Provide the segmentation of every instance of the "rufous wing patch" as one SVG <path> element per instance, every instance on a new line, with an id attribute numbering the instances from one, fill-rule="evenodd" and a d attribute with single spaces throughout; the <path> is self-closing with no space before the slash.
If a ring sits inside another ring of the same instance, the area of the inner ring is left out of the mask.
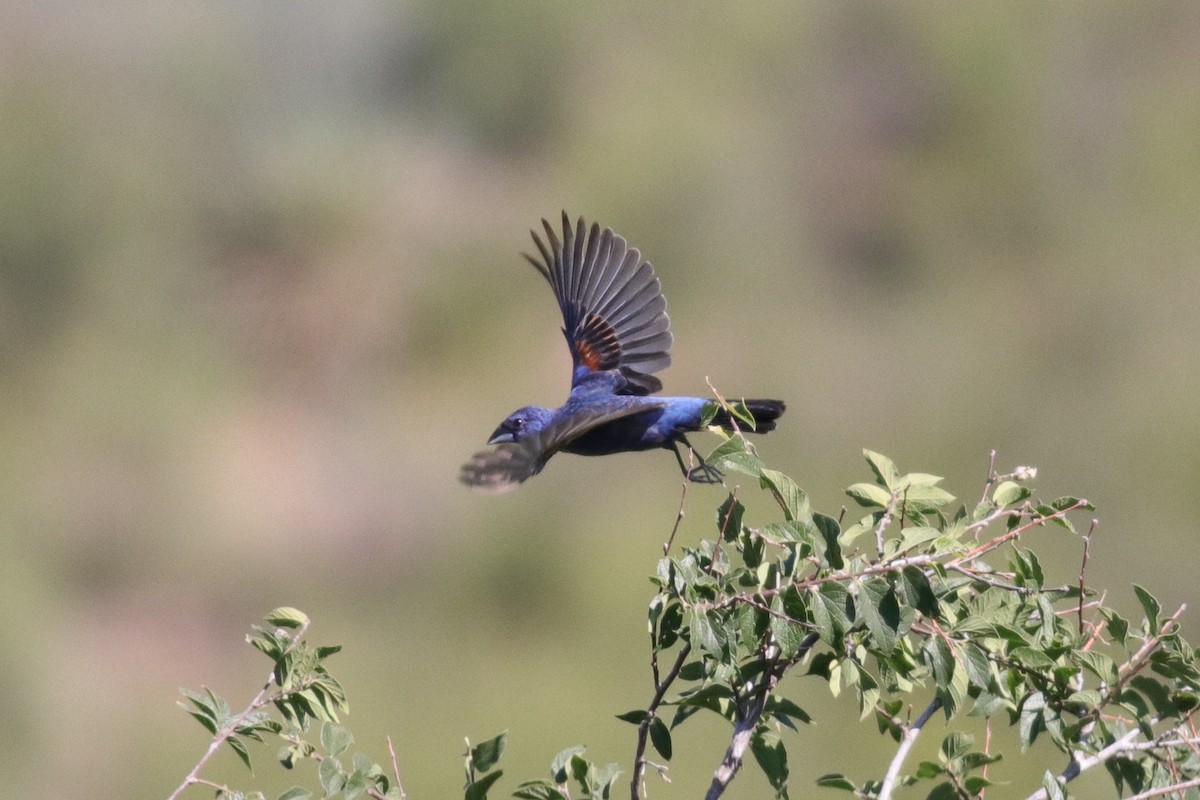
<path id="1" fill-rule="evenodd" d="M 617 331 L 607 320 L 593 313 L 588 313 L 577 329 L 574 344 L 578 361 L 594 371 L 601 371 L 616 368 L 620 363 L 621 350 Z"/>

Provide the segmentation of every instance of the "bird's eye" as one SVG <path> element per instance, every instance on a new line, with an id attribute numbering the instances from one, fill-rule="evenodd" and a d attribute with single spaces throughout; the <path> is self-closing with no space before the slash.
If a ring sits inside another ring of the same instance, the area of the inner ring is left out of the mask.
<path id="1" fill-rule="evenodd" d="M 515 417 L 511 420 L 511 424 L 514 429 L 517 430 L 521 429 L 524 425 L 525 421 L 523 417 Z"/>

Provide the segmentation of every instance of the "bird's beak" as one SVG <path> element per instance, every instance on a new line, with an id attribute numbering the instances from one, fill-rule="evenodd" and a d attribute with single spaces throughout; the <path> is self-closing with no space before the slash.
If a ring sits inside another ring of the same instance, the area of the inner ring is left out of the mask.
<path id="1" fill-rule="evenodd" d="M 513 434 L 502 425 L 495 430 L 487 442 L 488 445 L 495 445 L 505 443 L 510 443 L 514 441 Z"/>

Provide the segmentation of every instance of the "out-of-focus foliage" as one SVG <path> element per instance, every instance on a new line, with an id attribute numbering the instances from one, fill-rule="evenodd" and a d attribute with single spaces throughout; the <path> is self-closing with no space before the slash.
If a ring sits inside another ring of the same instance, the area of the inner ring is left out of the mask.
<path id="1" fill-rule="evenodd" d="M 455 470 L 509 409 L 565 395 L 568 363 L 551 298 L 518 255 L 526 229 L 563 208 L 612 226 L 644 251 L 663 279 L 677 339 L 668 392 L 703 393 L 706 375 L 725 391 L 786 398 L 790 415 L 762 446 L 819 499 L 837 494 L 863 444 L 958 474 L 982 468 L 989 448 L 1035 464 L 1106 509 L 1095 569 L 1158 585 L 1166 603 L 1191 593 L 1200 418 L 1197 358 L 1200 231 L 1200 13 L 1192 3 L 961 7 L 842 3 L 672 6 L 533 3 L 85 3 L 13 3 L 0 17 L 0 324 L 0 699 L 0 795 L 36 795 L 52 773 L 56 795 L 161 795 L 191 748 L 186 726 L 158 731 L 166 696 L 201 681 L 242 697 L 243 654 L 226 646 L 256 610 L 292 602 L 347 632 L 345 645 L 388 655 L 344 675 L 349 693 L 392 700 L 357 715 L 360 740 L 391 733 L 416 762 L 405 788 L 429 797 L 451 771 L 468 708 L 476 731 L 505 728 L 534 740 L 506 768 L 535 775 L 573 712 L 638 698 L 639 676 L 609 673 L 582 687 L 568 682 L 569 664 L 642 645 L 619 622 L 644 613 L 639 564 L 657 547 L 640 524 L 678 480 L 667 454 L 557 460 L 535 485 L 500 501 L 463 494 Z M 618 721 L 585 733 L 590 753 L 608 753 L 626 732 Z M 531 711 L 510 698 L 555 685 L 563 707 Z M 799 756 L 819 763 L 838 747 L 834 731 Z M 504 698 L 488 691 L 497 673 L 516 683 Z M 685 519 L 681 542 L 701 536 Z"/>

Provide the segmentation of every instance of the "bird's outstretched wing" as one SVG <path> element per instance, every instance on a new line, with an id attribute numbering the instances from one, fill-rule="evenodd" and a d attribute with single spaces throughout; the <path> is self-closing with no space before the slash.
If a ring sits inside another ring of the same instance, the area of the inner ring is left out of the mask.
<path id="1" fill-rule="evenodd" d="M 566 212 L 563 213 L 561 242 L 550 224 L 544 219 L 545 243 L 535 231 L 531 233 L 542 258 L 523 254 L 551 284 L 564 318 L 564 331 L 575 367 L 573 386 L 579 379 L 581 365 L 595 372 L 618 369 L 628 378 L 627 394 L 649 394 L 661 390 L 661 381 L 650 376 L 670 364 L 669 350 L 673 339 L 659 282 L 650 263 L 642 259 L 639 249 L 629 247 L 624 238 L 593 223 L 589 230 L 581 217 L 573 230 Z"/>
<path id="2" fill-rule="evenodd" d="M 528 436 L 517 442 L 500 445 L 494 449 L 478 452 L 461 468 L 459 480 L 477 490 L 498 493 L 510 491 L 527 479 L 540 472 L 550 457 L 570 442 L 598 426 L 611 421 L 665 406 L 665 403 L 640 403 L 610 410 L 582 409 L 558 420 L 536 434 Z"/>

